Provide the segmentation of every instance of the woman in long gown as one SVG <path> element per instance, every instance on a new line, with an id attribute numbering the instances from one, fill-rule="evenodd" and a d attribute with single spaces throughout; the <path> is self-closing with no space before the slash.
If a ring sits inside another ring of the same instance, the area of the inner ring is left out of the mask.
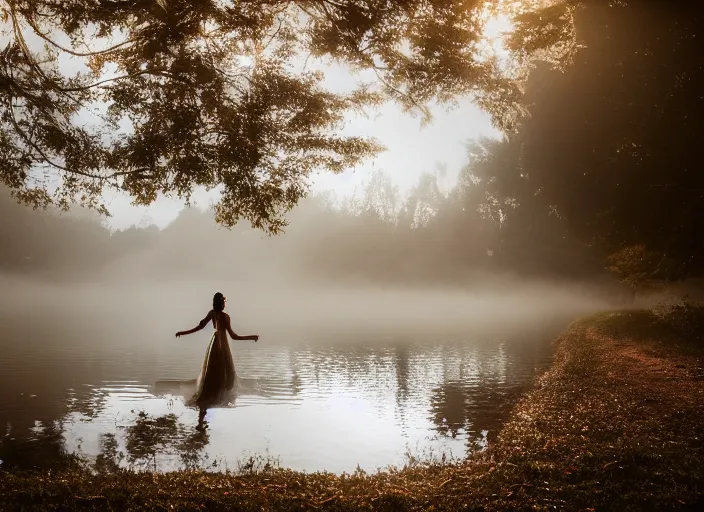
<path id="1" fill-rule="evenodd" d="M 233 340 L 249 340 L 258 341 L 259 335 L 240 336 L 232 330 L 229 315 L 224 312 L 227 299 L 219 292 L 213 296 L 213 309 L 199 322 L 198 326 L 190 330 L 177 332 L 176 337 L 193 333 L 202 330 L 211 320 L 215 329 L 205 356 L 201 371 L 196 382 L 197 390 L 193 397 L 189 400 L 189 404 L 200 408 L 200 420 L 202 423 L 206 408 L 218 405 L 224 401 L 235 386 L 237 377 L 227 336 L 228 332 Z"/>

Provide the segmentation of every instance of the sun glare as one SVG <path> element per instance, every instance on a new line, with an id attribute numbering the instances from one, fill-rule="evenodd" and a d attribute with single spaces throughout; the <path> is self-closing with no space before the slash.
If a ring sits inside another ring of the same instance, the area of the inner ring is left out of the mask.
<path id="1" fill-rule="evenodd" d="M 499 14 L 499 15 L 489 18 L 485 24 L 484 29 L 484 36 L 490 41 L 501 39 L 508 33 L 512 32 L 515 27 L 511 16 L 507 14 Z"/>
<path id="2" fill-rule="evenodd" d="M 515 28 L 513 21 L 514 16 L 511 13 L 497 9 L 497 5 L 493 4 L 485 8 L 481 15 L 483 28 L 482 33 L 482 39 L 480 47 L 480 58 L 484 58 L 489 59 L 494 58 L 498 59 L 500 67 L 509 72 L 511 55 L 506 47 L 506 38 Z"/>
<path id="3" fill-rule="evenodd" d="M 505 44 L 506 38 L 508 34 L 513 31 L 515 27 L 511 16 L 507 14 L 499 14 L 490 18 L 485 22 L 483 34 L 485 39 L 485 43 L 492 53 L 500 60 L 502 67 L 507 66 L 510 56 Z"/>
<path id="4" fill-rule="evenodd" d="M 479 16 L 483 27 L 483 40 L 480 49 L 482 56 L 487 59 L 496 58 L 501 68 L 505 73 L 510 74 L 517 72 L 516 67 L 520 67 L 519 63 L 513 61 L 512 56 L 506 45 L 507 40 L 516 29 L 515 19 L 523 13 L 544 8 L 555 3 L 556 0 L 495 0 L 485 2 L 484 8 Z"/>
<path id="5" fill-rule="evenodd" d="M 255 62 L 253 57 L 246 55 L 238 55 L 237 58 L 238 63 L 240 67 L 247 68 L 251 68 L 253 67 Z"/>

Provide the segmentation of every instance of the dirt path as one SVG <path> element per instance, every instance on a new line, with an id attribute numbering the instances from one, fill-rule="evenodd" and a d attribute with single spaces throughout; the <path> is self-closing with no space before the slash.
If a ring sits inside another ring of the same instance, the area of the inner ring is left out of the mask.
<path id="1" fill-rule="evenodd" d="M 701 377 L 703 356 L 700 349 L 678 335 L 649 311 L 605 314 L 578 322 L 556 342 L 555 364 L 520 402 L 499 437 L 494 455 L 501 463 L 502 479 L 517 486 L 511 497 L 523 506 L 578 510 L 641 510 L 704 509 L 704 381 Z M 502 500 L 504 507 L 511 508 L 511 502 Z M 498 503 L 487 500 L 489 509 Z"/>

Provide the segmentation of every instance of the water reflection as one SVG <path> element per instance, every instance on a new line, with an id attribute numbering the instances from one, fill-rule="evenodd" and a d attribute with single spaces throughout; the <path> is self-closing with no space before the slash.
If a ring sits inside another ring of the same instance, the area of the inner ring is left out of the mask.
<path id="1" fill-rule="evenodd" d="M 79 336 L 74 344 L 10 347 L 11 354 L 0 393 L 0 415 L 10 427 L 2 442 L 2 467 L 14 467 L 27 451 L 35 450 L 38 455 L 26 458 L 28 465 L 79 454 L 103 471 L 127 466 L 160 471 L 181 468 L 232 469 L 238 460 L 253 454 L 276 455 L 283 466 L 306 470 L 353 471 L 357 465 L 369 470 L 402 462 L 409 448 L 416 452 L 428 449 L 458 458 L 486 445 L 517 396 L 550 361 L 550 340 L 564 323 L 559 321 L 554 328 L 527 330 L 514 339 L 464 340 L 450 337 L 432 342 L 400 338 L 328 343 L 323 340 L 232 346 L 240 381 L 236 395 L 228 407 L 207 411 L 208 429 L 198 430 L 198 412 L 185 406 L 183 398 L 191 395 L 196 384 L 191 378 L 200 358 L 201 344 L 133 344 L 118 351 L 108 342 L 93 345 L 89 351 Z M 38 383 L 37 375 L 47 376 Z"/>
<path id="2" fill-rule="evenodd" d="M 0 442 L 0 469 L 31 469 L 35 468 L 48 469 L 55 469 L 79 466 L 82 462 L 79 456 L 68 452 L 65 446 L 63 434 L 64 430 L 60 422 L 56 421 L 45 424 L 39 422 L 23 437 L 13 437 L 8 430 Z"/>

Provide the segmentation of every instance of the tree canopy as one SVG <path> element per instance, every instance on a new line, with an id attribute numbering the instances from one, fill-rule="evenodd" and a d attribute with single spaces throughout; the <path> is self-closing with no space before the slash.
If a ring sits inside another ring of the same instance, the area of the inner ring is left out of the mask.
<path id="1" fill-rule="evenodd" d="M 11 3 L 6 18 L 17 30 L 5 51 L 0 84 L 3 96 L 0 177 L 21 200 L 43 204 L 47 199 L 37 177 L 42 165 L 64 180 L 54 198 L 60 205 L 80 195 L 98 208 L 104 187 L 121 187 L 146 204 L 160 192 L 188 196 L 195 185 L 222 186 L 224 195 L 214 214 L 221 223 L 231 227 L 240 217 L 272 233 L 284 226 L 286 211 L 306 193 L 306 177 L 312 169 L 340 170 L 375 154 L 375 141 L 340 136 L 336 130 L 349 111 L 390 98 L 422 113 L 425 104 L 471 93 L 486 104 L 508 137 L 474 142 L 456 188 L 448 193 L 439 186 L 437 173 L 426 173 L 405 198 L 386 174 L 373 174 L 361 197 L 347 202 L 342 214 L 327 206 L 307 210 L 311 217 L 288 216 L 312 225 L 295 231 L 316 249 L 302 258 L 318 270 L 327 266 L 337 276 L 341 268 L 376 276 L 393 261 L 403 279 L 409 274 L 439 279 L 481 268 L 508 270 L 524 275 L 596 276 L 607 268 L 632 288 L 686 279 L 704 273 L 704 177 L 700 174 L 704 72 L 700 57 L 704 42 L 702 8 L 691 2 L 582 2 L 582 8 L 561 4 L 515 16 L 515 30 L 506 41 L 513 61 L 464 53 L 466 43 L 481 47 L 482 5 L 478 2 L 269 2 L 220 4 L 90 3 Z M 373 74 L 376 81 L 347 95 L 326 91 L 322 75 L 300 71 L 307 55 L 331 57 Z M 70 77 L 47 57 L 64 58 L 69 48 L 96 69 L 111 70 Z M 117 45 L 95 53 L 84 50 L 90 35 L 113 32 Z M 462 36 L 450 30 L 431 55 L 426 37 L 447 24 L 465 27 Z M 76 116 L 91 105 L 102 105 L 104 115 L 96 126 L 80 124 Z M 181 27 L 186 12 L 206 18 L 210 32 Z M 45 53 L 28 51 L 30 35 L 49 39 Z M 374 240 L 374 257 L 360 254 L 355 240 Z M 350 13 L 362 5 L 368 26 Z M 26 265 L 18 252 L 11 266 Z M 39 35 L 39 22 L 52 27 Z M 530 70 L 537 58 L 548 62 Z M 175 26 L 185 32 L 177 42 Z"/>
<path id="2" fill-rule="evenodd" d="M 480 179 L 487 213 L 501 221 L 506 241 L 521 247 L 506 245 L 507 255 L 522 254 L 517 264 L 525 264 L 529 246 L 549 233 L 550 243 L 544 238 L 540 258 L 560 258 L 561 247 L 572 245 L 591 255 L 632 287 L 686 279 L 704 272 L 704 250 L 702 234 L 704 227 L 704 176 L 701 172 L 704 101 L 704 67 L 700 58 L 704 49 L 704 10 L 698 2 L 679 1 L 669 2 L 621 2 L 617 5 L 591 1 L 574 13 L 577 38 L 586 47 L 575 55 L 573 64 L 561 74 L 542 68 L 533 71 L 526 87 L 525 101 L 531 112 L 508 141 L 479 144 L 466 175 Z"/>
<path id="3" fill-rule="evenodd" d="M 148 205 L 161 193 L 188 199 L 196 186 L 223 188 L 215 219 L 228 227 L 245 218 L 256 227 L 276 234 L 285 224 L 283 214 L 307 193 L 307 176 L 314 170 L 340 171 L 358 164 L 382 149 L 376 140 L 343 135 L 340 131 L 348 114 L 389 99 L 428 117 L 428 103 L 450 103 L 460 95 L 470 95 L 491 114 L 498 127 L 511 128 L 522 114 L 522 75 L 501 65 L 501 58 L 488 51 L 483 26 L 492 15 L 515 4 L 501 0 L 492 5 L 482 0 L 2 0 L 0 12 L 4 20 L 0 58 L 0 179 L 20 201 L 40 207 L 53 202 L 65 208 L 76 201 L 107 213 L 101 195 L 108 187 L 128 192 L 137 204 Z M 534 0 L 515 12 L 517 27 L 507 47 L 513 63 L 523 65 L 537 58 L 563 62 L 574 51 L 570 5 Z M 308 58 L 333 60 L 373 77 L 347 94 L 327 90 L 324 73 L 305 70 Z"/>

